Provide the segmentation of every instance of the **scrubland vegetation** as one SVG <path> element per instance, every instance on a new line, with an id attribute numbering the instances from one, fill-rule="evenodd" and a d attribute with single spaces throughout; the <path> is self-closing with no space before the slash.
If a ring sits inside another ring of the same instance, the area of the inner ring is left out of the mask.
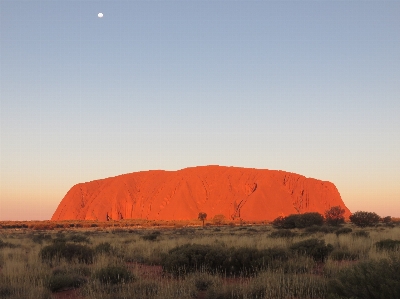
<path id="1" fill-rule="evenodd" d="M 327 226 L 318 215 L 312 214 L 303 218 L 290 217 L 287 225 L 282 218 L 274 222 L 275 226 L 266 224 L 252 225 L 221 224 L 217 226 L 207 225 L 203 228 L 200 220 L 195 227 L 127 227 L 121 222 L 108 227 L 102 224 L 86 227 L 60 227 L 49 230 L 36 230 L 27 227 L 16 230 L 7 227 L 0 230 L 0 298 L 26 298 L 39 299 L 56 298 L 66 290 L 70 290 L 71 298 L 105 299 L 140 298 L 269 298 L 291 299 L 310 298 L 321 299 L 358 298 L 400 298 L 400 224 L 391 222 L 382 222 L 372 227 L 362 227 L 349 223 Z"/>

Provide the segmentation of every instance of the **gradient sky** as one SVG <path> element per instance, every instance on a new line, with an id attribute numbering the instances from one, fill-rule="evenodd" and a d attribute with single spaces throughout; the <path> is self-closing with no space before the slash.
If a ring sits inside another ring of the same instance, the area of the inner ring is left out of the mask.
<path id="1" fill-rule="evenodd" d="M 400 216 L 400 1 L 16 1 L 0 0 L 0 43 L 1 153 L 0 220 L 49 220 L 62 198 L 74 184 L 131 172 L 154 169 L 175 170 L 193 166 L 210 164 L 283 170 L 334 182 L 349 210 L 373 211 L 382 216 Z M 99 12 L 104 14 L 103 18 L 96 17 Z"/>

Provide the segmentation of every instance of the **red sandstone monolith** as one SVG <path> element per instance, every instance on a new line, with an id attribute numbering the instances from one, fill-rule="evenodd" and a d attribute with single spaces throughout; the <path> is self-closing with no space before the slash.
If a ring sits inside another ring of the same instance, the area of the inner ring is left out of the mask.
<path id="1" fill-rule="evenodd" d="M 337 188 L 331 182 L 308 178 L 297 174 L 281 171 L 261 169 L 215 166 L 200 166 L 174 171 L 168 171 L 156 170 L 137 172 L 79 184 L 72 187 L 61 201 L 51 220 L 93 220 L 106 221 L 108 216 L 112 220 L 127 219 L 177 220 L 188 220 L 197 219 L 199 212 L 206 212 L 209 220 L 220 213 L 228 219 L 240 219 L 248 221 L 274 220 L 277 216 L 309 212 L 318 212 L 322 214 L 332 206 L 340 206 L 344 208 L 346 218 L 350 217 L 350 212 L 342 200 Z"/>

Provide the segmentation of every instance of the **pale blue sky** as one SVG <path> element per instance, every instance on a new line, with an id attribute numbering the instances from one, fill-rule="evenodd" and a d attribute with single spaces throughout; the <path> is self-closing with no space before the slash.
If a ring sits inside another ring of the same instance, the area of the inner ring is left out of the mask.
<path id="1" fill-rule="evenodd" d="M 174 170 L 192 166 L 213 164 L 283 170 L 334 182 L 350 211 L 365 210 L 400 217 L 400 1 L 17 1 L 0 0 L 0 39 L 1 155 L 0 220 L 49 219 L 64 195 L 74 184 L 136 171 L 155 169 Z M 104 14 L 103 18 L 96 17 L 99 12 Z"/>

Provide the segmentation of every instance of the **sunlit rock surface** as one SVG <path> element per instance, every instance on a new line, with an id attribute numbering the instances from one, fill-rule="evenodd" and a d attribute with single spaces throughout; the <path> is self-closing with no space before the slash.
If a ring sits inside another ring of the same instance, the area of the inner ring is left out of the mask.
<path id="1" fill-rule="evenodd" d="M 241 219 L 247 221 L 253 221 L 272 220 L 279 216 L 286 216 L 290 214 L 310 212 L 318 212 L 322 214 L 332 206 L 342 206 L 346 212 L 345 216 L 349 218 L 350 212 L 344 204 L 338 191 L 333 183 L 305 177 L 297 174 L 282 171 L 247 168 L 216 166 L 200 166 L 174 171 L 155 170 L 138 172 L 78 184 L 72 187 L 61 201 L 51 220 L 94 220 L 105 221 L 108 217 L 115 220 L 124 219 L 179 220 L 189 220 L 198 218 L 199 211 L 207 213 L 207 219 L 211 219 L 214 215 L 222 214 L 228 219 Z"/>

